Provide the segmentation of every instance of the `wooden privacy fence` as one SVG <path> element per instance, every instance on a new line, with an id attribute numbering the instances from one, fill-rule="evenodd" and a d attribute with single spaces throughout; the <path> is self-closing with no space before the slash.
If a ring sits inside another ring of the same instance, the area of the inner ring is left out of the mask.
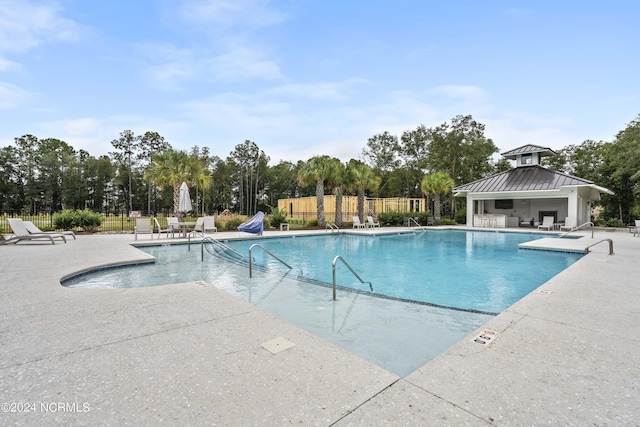
<path id="1" fill-rule="evenodd" d="M 365 198 L 364 215 L 376 215 L 383 212 L 424 212 L 428 210 L 426 200 L 422 198 Z M 309 196 L 309 197 L 278 199 L 278 208 L 287 214 L 287 219 L 304 221 L 315 220 L 317 212 L 316 196 Z M 350 222 L 352 217 L 357 215 L 357 196 L 342 196 L 342 216 L 344 221 Z M 329 221 L 333 220 L 336 210 L 335 195 L 324 195 L 324 202 L 325 218 Z"/>

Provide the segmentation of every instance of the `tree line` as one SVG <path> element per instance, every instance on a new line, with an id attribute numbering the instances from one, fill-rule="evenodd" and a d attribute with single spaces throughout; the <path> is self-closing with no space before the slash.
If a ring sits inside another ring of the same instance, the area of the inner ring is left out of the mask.
<path id="1" fill-rule="evenodd" d="M 421 125 L 398 136 L 387 132 L 374 135 L 367 140 L 359 158 L 344 162 L 328 155 L 320 155 L 294 163 L 285 161 L 269 166 L 270 158 L 254 141 L 245 140 L 223 159 L 212 153 L 210 147 L 193 146 L 189 151 L 176 150 L 160 134 L 150 131 L 138 136 L 126 129 L 110 143 L 114 150 L 96 158 L 84 150 L 76 150 L 64 141 L 53 138 L 40 139 L 30 134 L 15 138 L 14 145 L 0 148 L 0 212 L 20 212 L 28 214 L 59 211 L 63 209 L 85 209 L 109 215 L 138 209 L 146 214 L 170 213 L 175 210 L 177 189 L 183 180 L 190 184 L 195 212 L 211 214 L 225 210 L 248 215 L 277 206 L 277 199 L 316 195 L 318 207 L 318 222 L 322 227 L 325 221 L 322 202 L 324 194 L 334 193 L 338 204 L 343 195 L 358 195 L 359 217 L 366 197 L 421 197 L 427 193 L 438 200 L 433 214 L 451 216 L 457 206 L 464 207 L 464 200 L 453 200 L 451 193 L 453 187 L 511 169 L 511 163 L 505 159 L 493 160 L 498 148 L 485 134 L 485 125 L 468 116 L 459 115 L 435 127 Z M 585 178 L 614 191 L 615 195 L 605 195 L 601 201 L 603 218 L 629 224 L 640 215 L 640 115 L 609 142 L 589 140 L 563 148 L 543 161 L 552 169 Z M 338 205 L 333 221 L 340 225 L 342 221 Z M 441 212 L 439 198 L 444 201 Z M 542 141 L 538 145 L 549 145 Z"/>

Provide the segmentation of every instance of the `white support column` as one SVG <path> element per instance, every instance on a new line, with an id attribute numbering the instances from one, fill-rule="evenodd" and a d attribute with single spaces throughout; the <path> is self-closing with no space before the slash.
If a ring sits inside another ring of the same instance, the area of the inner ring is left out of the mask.
<path id="1" fill-rule="evenodd" d="M 579 204 L 578 190 L 569 193 L 568 198 L 568 217 L 574 218 L 576 222 L 576 226 L 581 224 L 585 222 L 583 219 L 584 215 L 581 214 L 581 210 Z"/>
<path id="2" fill-rule="evenodd" d="M 468 227 L 472 227 L 473 225 L 474 211 L 474 201 L 473 197 L 469 194 L 467 194 L 467 198 L 466 217 L 466 226 Z"/>

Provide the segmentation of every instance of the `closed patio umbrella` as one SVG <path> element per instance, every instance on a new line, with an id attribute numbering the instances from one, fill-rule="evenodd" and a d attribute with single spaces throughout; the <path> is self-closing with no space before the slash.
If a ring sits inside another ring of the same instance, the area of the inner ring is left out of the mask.
<path id="1" fill-rule="evenodd" d="M 185 182 L 183 182 L 180 187 L 179 204 L 178 203 L 179 212 L 188 212 L 192 210 L 192 206 L 188 188 Z"/>

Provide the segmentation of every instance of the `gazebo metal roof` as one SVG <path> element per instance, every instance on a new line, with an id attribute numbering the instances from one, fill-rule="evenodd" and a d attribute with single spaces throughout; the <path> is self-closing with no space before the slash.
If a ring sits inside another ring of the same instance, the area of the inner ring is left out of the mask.
<path id="1" fill-rule="evenodd" d="M 556 190 L 566 186 L 580 186 L 587 185 L 596 187 L 592 181 L 547 169 L 538 165 L 532 165 L 533 166 L 518 167 L 511 170 L 469 183 L 454 188 L 454 193 L 459 193 L 463 192 L 476 193 L 509 192 L 528 191 Z"/>
<path id="2" fill-rule="evenodd" d="M 553 150 L 547 147 L 538 146 L 538 145 L 529 144 L 529 145 L 522 146 L 512 150 L 500 154 L 505 158 L 513 160 L 516 159 L 517 155 L 539 153 L 539 156 L 542 157 L 551 156 L 557 154 Z"/>

